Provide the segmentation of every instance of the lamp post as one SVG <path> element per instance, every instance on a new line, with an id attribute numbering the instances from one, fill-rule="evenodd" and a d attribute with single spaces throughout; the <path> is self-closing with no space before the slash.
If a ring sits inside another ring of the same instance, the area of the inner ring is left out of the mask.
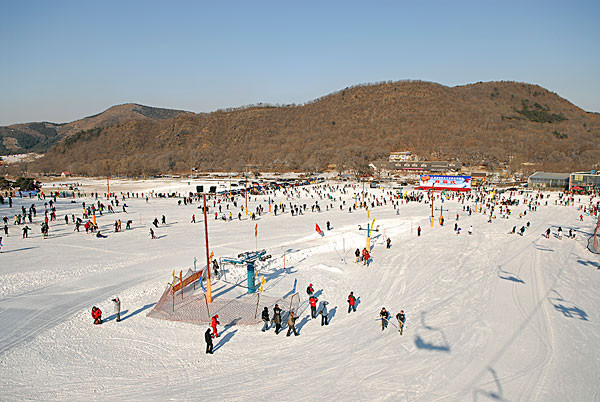
<path id="1" fill-rule="evenodd" d="M 434 187 L 435 183 L 433 182 L 432 181 L 431 199 L 431 226 L 433 229 L 434 225 Z"/>

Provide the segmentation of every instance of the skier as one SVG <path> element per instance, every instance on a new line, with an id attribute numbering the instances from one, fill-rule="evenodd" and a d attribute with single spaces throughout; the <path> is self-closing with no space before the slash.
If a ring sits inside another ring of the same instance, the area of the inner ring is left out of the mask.
<path id="1" fill-rule="evenodd" d="M 157 218 L 155 216 L 154 222 L 153 220 L 153 224 L 157 229 L 158 227 L 159 222 Z"/>
<path id="2" fill-rule="evenodd" d="M 216 259 L 215 258 L 212 262 L 213 267 L 213 271 L 215 278 L 218 278 L 219 276 L 219 265 Z"/>
<path id="3" fill-rule="evenodd" d="M 387 249 L 391 248 L 391 239 L 388 237 L 386 241 L 386 247 Z"/>
<path id="4" fill-rule="evenodd" d="M 213 354 L 213 347 L 212 336 L 210 327 L 206 330 L 205 334 L 206 350 L 206 354 Z"/>
<path id="5" fill-rule="evenodd" d="M 357 248 L 355 251 L 356 261 L 354 262 L 358 263 L 360 259 L 360 250 Z"/>
<path id="6" fill-rule="evenodd" d="M 366 250 L 366 248 L 362 251 L 364 251 L 364 264 L 367 265 L 368 268 L 371 262 L 371 257 L 369 251 Z"/>
<path id="7" fill-rule="evenodd" d="M 328 220 L 326 224 L 327 226 L 327 230 L 331 230 L 330 220 L 329 222 Z"/>
<path id="8" fill-rule="evenodd" d="M 418 237 L 420 237 L 421 233 L 421 228 L 419 225 L 417 229 Z"/>
<path id="9" fill-rule="evenodd" d="M 546 231 L 546 238 L 549 238 L 551 231 L 551 230 L 549 227 Z"/>
<path id="10" fill-rule="evenodd" d="M 295 336 L 299 336 L 298 335 L 295 328 L 295 322 L 298 317 L 293 311 L 290 311 L 288 319 L 288 330 L 286 336 L 290 336 L 290 334 L 293 330 L 293 332 Z"/>
<path id="11" fill-rule="evenodd" d="M 310 298 L 313 294 L 314 292 L 313 285 L 312 283 L 307 287 L 306 291 L 309 297 Z"/>
<path id="12" fill-rule="evenodd" d="M 281 328 L 281 321 L 282 323 L 281 314 L 281 310 L 277 303 L 274 307 L 273 310 L 273 321 L 275 324 L 275 334 L 277 335 L 279 332 Z"/>
<path id="13" fill-rule="evenodd" d="M 317 313 L 316 308 L 318 300 L 318 298 L 311 296 L 309 300 L 309 302 L 311 309 L 311 318 L 316 318 Z"/>
<path id="14" fill-rule="evenodd" d="M 352 312 L 350 311 L 356 312 L 356 299 L 352 292 L 351 291 L 348 297 L 348 301 L 349 305 L 348 309 L 348 313 Z"/>
<path id="15" fill-rule="evenodd" d="M 558 230 L 558 238 L 562 240 L 562 227 L 559 227 Z"/>
<path id="16" fill-rule="evenodd" d="M 269 318 L 269 314 L 268 307 L 265 306 L 262 313 L 262 319 L 264 323 L 262 330 L 262 332 L 264 332 L 268 330 L 270 326 L 269 323 L 270 319 Z"/>
<path id="17" fill-rule="evenodd" d="M 28 238 L 28 232 L 30 229 L 27 225 L 22 229 L 23 233 L 23 238 Z"/>
<path id="18" fill-rule="evenodd" d="M 389 319 L 389 312 L 383 306 L 380 312 L 381 321 L 382 331 L 387 327 Z"/>
<path id="19" fill-rule="evenodd" d="M 218 320 L 217 320 L 219 316 L 217 315 L 216 315 L 212 317 L 212 328 L 214 333 L 214 337 L 217 338 L 219 337 L 217 329 L 217 325 L 220 324 Z"/>
<path id="20" fill-rule="evenodd" d="M 195 214 L 192 215 L 191 223 L 196 223 L 195 216 Z"/>
<path id="21" fill-rule="evenodd" d="M 328 325 L 328 313 L 327 306 L 328 302 L 324 301 L 322 303 L 322 307 L 320 311 L 321 317 L 322 315 L 321 326 L 326 325 Z"/>
<path id="22" fill-rule="evenodd" d="M 468 234 L 471 235 L 473 234 L 473 227 L 471 224 L 468 229 Z"/>
<path id="23" fill-rule="evenodd" d="M 117 316 L 116 322 L 120 322 L 121 321 L 120 314 L 121 302 L 118 296 L 114 298 L 113 297 L 112 301 L 114 305 L 115 312 Z"/>
<path id="24" fill-rule="evenodd" d="M 150 228 L 150 231 L 151 239 L 156 239 L 156 237 L 152 228 Z"/>
<path id="25" fill-rule="evenodd" d="M 102 312 L 98 307 L 94 306 L 93 306 L 91 314 L 94 320 L 94 325 L 97 325 L 102 324 Z"/>
<path id="26" fill-rule="evenodd" d="M 166 225 L 166 219 L 165 215 L 162 215 L 162 225 Z"/>
<path id="27" fill-rule="evenodd" d="M 398 321 L 398 326 L 400 334 L 401 336 L 403 332 L 403 329 L 406 318 L 403 310 L 401 310 L 396 316 L 396 317 Z"/>

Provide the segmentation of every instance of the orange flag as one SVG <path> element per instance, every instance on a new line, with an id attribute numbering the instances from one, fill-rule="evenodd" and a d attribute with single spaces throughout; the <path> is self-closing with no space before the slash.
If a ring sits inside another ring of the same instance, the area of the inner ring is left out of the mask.
<path id="1" fill-rule="evenodd" d="M 316 224 L 316 230 L 318 234 L 323 235 L 322 231 L 319 226 L 320 225 Z"/>

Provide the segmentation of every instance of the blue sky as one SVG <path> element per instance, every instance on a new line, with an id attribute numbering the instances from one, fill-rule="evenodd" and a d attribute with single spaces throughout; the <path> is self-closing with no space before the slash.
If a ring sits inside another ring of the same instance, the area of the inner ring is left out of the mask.
<path id="1" fill-rule="evenodd" d="M 3 1 L 0 6 L 0 125 L 32 121 L 66 122 L 99 112 L 113 105 L 130 102 L 200 112 L 255 103 L 301 103 L 354 84 L 389 80 L 418 79 L 454 86 L 480 81 L 511 80 L 539 84 L 589 111 L 600 112 L 600 1 L 448 1 L 305 1 L 299 2 L 269 1 L 171 1 Z"/>

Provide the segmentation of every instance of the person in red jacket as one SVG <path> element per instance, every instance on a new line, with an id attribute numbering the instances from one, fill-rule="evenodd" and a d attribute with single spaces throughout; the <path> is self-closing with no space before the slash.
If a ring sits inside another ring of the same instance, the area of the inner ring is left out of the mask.
<path id="1" fill-rule="evenodd" d="M 348 309 L 348 313 L 352 312 L 350 311 L 356 312 L 356 299 L 352 292 L 350 292 L 350 294 L 348 297 L 349 308 Z"/>
<path id="2" fill-rule="evenodd" d="M 311 309 L 311 318 L 316 318 L 317 314 L 316 308 L 318 300 L 319 299 L 314 296 L 311 296 L 309 300 L 309 302 Z"/>
<path id="3" fill-rule="evenodd" d="M 94 306 L 93 306 L 91 314 L 94 320 L 94 323 L 95 325 L 102 324 L 102 312 L 98 307 Z"/>
<path id="4" fill-rule="evenodd" d="M 369 251 L 366 250 L 366 247 L 364 250 L 364 264 L 368 266 L 367 267 L 370 265 L 371 261 L 371 257 Z"/>
<path id="5" fill-rule="evenodd" d="M 218 320 L 217 320 L 219 316 L 217 315 L 216 315 L 212 317 L 212 326 L 214 334 L 214 338 L 219 337 L 217 330 L 217 325 L 220 324 Z"/>

